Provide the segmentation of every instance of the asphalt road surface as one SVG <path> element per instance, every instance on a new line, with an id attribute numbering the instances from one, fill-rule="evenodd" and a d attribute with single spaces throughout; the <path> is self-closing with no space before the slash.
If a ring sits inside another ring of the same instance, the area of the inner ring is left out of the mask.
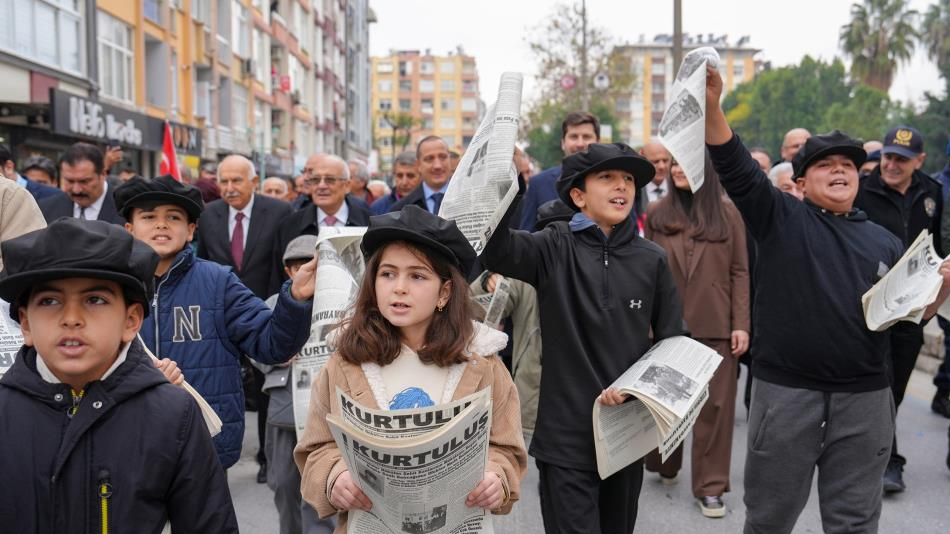
<path id="1" fill-rule="evenodd" d="M 880 533 L 947 534 L 950 530 L 950 472 L 945 464 L 948 447 L 948 420 L 932 413 L 929 406 L 934 390 L 930 377 L 919 371 L 915 371 L 898 415 L 898 429 L 901 452 L 908 458 L 904 476 L 908 489 L 904 493 L 885 497 L 880 526 Z M 661 484 L 655 474 L 646 473 L 639 502 L 638 533 L 660 534 L 741 532 L 745 514 L 742 479 L 746 445 L 746 410 L 739 400 L 732 460 L 732 491 L 723 497 L 729 512 L 721 519 L 704 519 L 691 494 L 689 478 L 689 452 L 684 453 L 684 465 L 677 484 L 668 487 Z M 255 482 L 257 467 L 253 456 L 257 452 L 256 413 L 247 414 L 247 430 L 241 459 L 229 472 L 229 481 L 241 532 L 247 534 L 279 534 L 277 516 L 272 493 L 266 486 Z M 512 516 L 495 518 L 495 533 L 507 533 L 530 534 L 543 532 L 536 488 L 536 472 L 533 467 L 523 485 L 523 495 Z M 822 533 L 816 490 L 813 486 L 811 497 L 794 530 L 795 534 Z"/>

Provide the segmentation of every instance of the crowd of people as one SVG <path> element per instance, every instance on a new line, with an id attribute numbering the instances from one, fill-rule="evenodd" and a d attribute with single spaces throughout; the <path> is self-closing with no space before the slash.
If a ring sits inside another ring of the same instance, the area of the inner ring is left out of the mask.
<path id="1" fill-rule="evenodd" d="M 55 163 L 39 156 L 18 163 L 6 147 L 0 150 L 0 295 L 26 342 L 0 383 L 0 469 L 9 482 L 0 493 L 0 523 L 18 532 L 107 531 L 113 526 L 177 532 L 238 532 L 226 472 L 241 456 L 246 406 L 257 409 L 259 481 L 273 489 L 281 534 L 346 532 L 348 512 L 374 507 L 342 459 L 326 420 L 336 388 L 371 408 L 398 410 L 409 392 L 415 408 L 445 403 L 490 387 L 493 417 L 484 479 L 466 497 L 466 504 L 499 513 L 522 513 L 521 486 L 536 483 L 546 533 L 629 533 L 634 530 L 645 471 L 669 485 L 679 483 L 683 446 L 664 462 L 656 451 L 605 479 L 599 478 L 592 436 L 591 404 L 617 405 L 629 398 L 608 386 L 661 339 L 687 334 L 723 356 L 691 435 L 690 488 L 703 517 L 724 517 L 732 476 L 732 441 L 741 362 L 751 369 L 743 395 L 750 419 L 744 476 L 745 533 L 790 533 L 809 496 L 816 471 L 823 528 L 828 533 L 876 533 L 884 495 L 905 490 L 895 417 L 923 343 L 923 324 L 902 321 L 880 333 L 866 328 L 860 297 L 891 268 L 921 231 L 929 231 L 940 254 L 950 253 L 950 159 L 938 178 L 923 173 L 924 139 L 913 126 L 896 125 L 879 141 L 862 142 L 838 131 L 817 135 L 797 127 L 787 132 L 777 162 L 762 147 L 747 148 L 729 126 L 720 106 L 722 80 L 713 68 L 707 73 L 705 185 L 693 192 L 683 168 L 658 139 L 638 148 L 602 141 L 599 119 L 585 110 L 568 114 L 561 124 L 563 163 L 534 174 L 528 157 L 515 150 L 520 192 L 479 257 L 454 223 L 437 215 L 460 158 L 440 137 L 430 136 L 393 160 L 390 181 L 373 179 L 365 163 L 314 153 L 296 177 L 261 177 L 251 160 L 236 154 L 202 166 L 197 177 L 142 179 L 116 149 L 76 142 Z M 368 227 L 361 243 L 367 270 L 334 342 L 335 351 L 314 382 L 305 431 L 298 444 L 289 366 L 309 337 L 317 267 L 316 238 L 325 227 Z M 509 293 L 502 324 L 484 326 L 471 297 L 495 292 L 505 277 Z M 934 380 L 933 412 L 950 419 L 950 368 L 945 359 Z M 195 402 L 175 385 L 187 380 L 222 420 L 221 432 L 212 439 Z M 924 319 L 930 320 L 950 292 L 950 262 L 939 267 L 944 283 Z M 950 354 L 950 321 L 938 316 L 945 341 Z"/>

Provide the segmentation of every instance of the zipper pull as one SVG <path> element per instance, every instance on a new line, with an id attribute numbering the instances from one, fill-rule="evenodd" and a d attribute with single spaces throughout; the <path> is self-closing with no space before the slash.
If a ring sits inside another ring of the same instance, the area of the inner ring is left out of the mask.
<path id="1" fill-rule="evenodd" d="M 603 255 L 605 269 L 608 265 L 608 252 L 606 248 L 603 251 Z"/>
<path id="2" fill-rule="evenodd" d="M 110 474 L 108 470 L 103 469 L 99 471 L 97 493 L 99 497 L 100 505 L 100 520 L 101 534 L 109 534 L 110 531 L 109 526 L 110 519 L 109 508 L 109 502 L 113 494 L 113 488 L 110 482 Z"/>

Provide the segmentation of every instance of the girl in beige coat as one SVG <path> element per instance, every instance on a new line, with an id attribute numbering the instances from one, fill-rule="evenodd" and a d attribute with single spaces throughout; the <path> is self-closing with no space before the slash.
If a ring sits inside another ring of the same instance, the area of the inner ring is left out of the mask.
<path id="1" fill-rule="evenodd" d="M 338 413 L 338 406 L 330 400 L 337 387 L 364 406 L 376 409 L 414 408 L 449 402 L 490 386 L 492 393 L 492 427 L 490 433 L 488 461 L 484 478 L 467 496 L 466 505 L 482 507 L 496 513 L 507 513 L 518 497 L 520 482 L 526 470 L 526 454 L 522 436 L 519 399 L 509 373 L 495 353 L 506 345 L 506 335 L 472 321 L 468 286 L 462 273 L 470 271 L 476 254 L 455 225 L 417 207 L 409 205 L 401 211 L 372 218 L 361 245 L 368 264 L 358 294 L 353 315 L 344 323 L 336 343 L 336 349 L 314 384 L 306 431 L 295 451 L 295 460 L 302 473 L 301 495 L 324 518 L 339 512 L 338 533 L 346 532 L 347 512 L 354 509 L 370 510 L 373 505 L 346 467 L 326 422 L 327 413 Z"/>

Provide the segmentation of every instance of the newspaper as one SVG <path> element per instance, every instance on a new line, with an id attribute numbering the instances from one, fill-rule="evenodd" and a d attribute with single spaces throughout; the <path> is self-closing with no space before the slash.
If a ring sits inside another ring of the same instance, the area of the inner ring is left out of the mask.
<path id="1" fill-rule="evenodd" d="M 867 327 L 873 331 L 882 331 L 902 320 L 920 324 L 927 307 L 935 301 L 943 281 L 938 271 L 943 260 L 937 253 L 933 245 L 933 236 L 925 229 L 915 240 L 896 264 L 872 287 L 861 297 Z"/>
<path id="2" fill-rule="evenodd" d="M 23 338 L 18 324 L 12 320 L 9 315 L 9 305 L 6 301 L 0 300 L 0 378 L 2 378 L 6 371 L 13 365 L 17 353 L 23 344 Z"/>
<path id="3" fill-rule="evenodd" d="M 321 227 L 315 251 L 319 255 L 312 310 L 311 335 L 292 364 L 291 379 L 291 390 L 297 438 L 302 439 L 311 400 L 311 386 L 334 350 L 328 342 L 328 337 L 347 312 L 356 297 L 365 266 L 360 246 L 366 227 Z"/>
<path id="4" fill-rule="evenodd" d="M 610 386 L 634 397 L 625 403 L 615 406 L 605 406 L 595 399 L 593 409 L 593 420 L 595 447 L 599 474 L 604 479 L 641 458 L 658 447 L 663 461 L 676 449 L 690 429 L 708 397 L 708 384 L 723 358 L 715 350 L 684 336 L 676 336 L 659 342 Z"/>
<path id="5" fill-rule="evenodd" d="M 518 133 L 523 79 L 520 73 L 507 72 L 502 75 L 497 100 L 488 110 L 452 177 L 441 205 L 439 215 L 445 219 L 454 220 L 461 231 L 479 255 L 515 197 L 518 189 L 517 171 L 513 161 L 515 143 Z"/>
<path id="6" fill-rule="evenodd" d="M 484 478 L 491 423 L 491 397 L 488 389 L 449 404 L 409 410 L 373 410 L 360 405 L 337 389 L 336 393 L 341 415 L 329 414 L 327 420 L 342 456 L 355 481 L 374 504 L 369 512 L 354 510 L 349 514 L 348 534 L 434 534 L 493 533 L 488 511 L 478 507 L 470 508 L 465 503 L 468 494 Z"/>
<path id="7" fill-rule="evenodd" d="M 485 317 L 483 323 L 488 326 L 494 328 L 501 323 L 510 295 L 511 290 L 509 281 L 504 276 L 497 275 L 495 289 L 492 293 L 485 310 Z"/>
<path id="8" fill-rule="evenodd" d="M 704 184 L 706 65 L 717 67 L 721 58 L 713 47 L 700 47 L 686 54 L 672 86 L 672 99 L 663 116 L 658 129 L 659 140 L 670 152 L 683 170 L 689 182 L 692 193 L 697 191 Z"/>

